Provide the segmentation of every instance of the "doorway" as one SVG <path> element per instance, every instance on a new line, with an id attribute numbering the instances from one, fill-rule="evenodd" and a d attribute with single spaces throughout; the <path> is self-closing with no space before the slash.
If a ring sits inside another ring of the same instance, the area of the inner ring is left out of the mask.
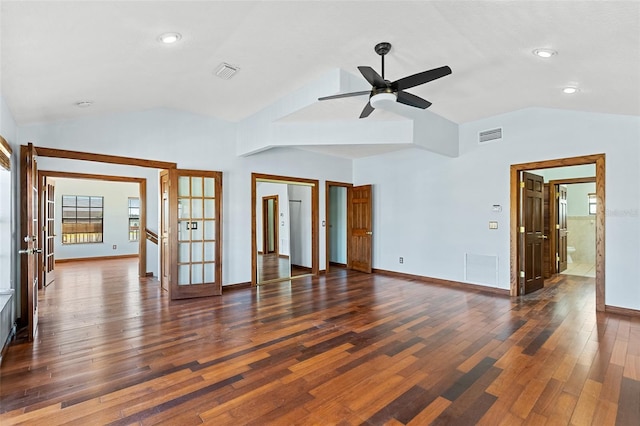
<path id="1" fill-rule="evenodd" d="M 510 213 L 510 263 L 511 267 L 510 292 L 511 296 L 519 296 L 525 294 L 525 262 L 526 258 L 525 247 L 526 229 L 523 222 L 524 214 L 524 202 L 522 190 L 524 186 L 523 176 L 525 172 L 543 169 L 549 169 L 592 164 L 595 165 L 595 231 L 596 235 L 595 264 L 596 310 L 601 312 L 605 310 L 605 208 L 605 154 L 597 154 L 587 156 L 550 160 L 512 165 L 510 169 L 510 186 L 511 190 Z M 538 261 L 544 261 L 541 256 Z"/>
<path id="2" fill-rule="evenodd" d="M 147 276 L 147 246 L 147 238 L 139 231 L 147 228 L 146 219 L 147 215 L 146 200 L 146 179 L 121 176 L 39 170 L 39 176 L 41 207 L 42 232 L 43 250 L 40 271 L 40 281 L 46 286 L 54 279 L 56 258 L 54 241 L 57 236 L 56 231 L 53 225 L 56 221 L 55 212 L 62 212 L 62 208 L 55 203 L 55 196 L 52 190 L 52 179 L 71 179 L 91 181 L 96 181 L 138 184 L 137 196 L 139 200 L 139 211 L 137 216 L 137 223 L 135 239 L 129 238 L 130 242 L 137 242 L 138 273 L 141 278 Z M 108 257 L 101 254 L 102 258 Z M 57 221 L 61 222 L 62 218 Z"/>
<path id="3" fill-rule="evenodd" d="M 549 235 L 549 246 L 551 250 L 548 261 L 553 274 L 559 273 L 577 276 L 595 277 L 595 249 L 596 245 L 595 224 L 597 206 L 595 202 L 595 176 L 590 177 L 550 179 L 548 184 L 550 199 L 556 201 L 549 203 L 549 215 L 553 226 Z"/>
<path id="4" fill-rule="evenodd" d="M 26 254 L 20 257 L 20 312 L 18 320 L 20 327 L 25 327 L 29 341 L 33 341 L 38 324 L 37 303 L 39 280 L 43 263 L 39 259 L 40 248 L 37 242 L 40 233 L 43 214 L 40 204 L 39 177 L 36 165 L 38 157 L 44 157 L 95 162 L 158 169 L 177 168 L 175 163 L 159 161 L 73 151 L 42 147 L 37 147 L 30 143 L 21 147 L 20 158 L 23 165 L 27 165 L 20 174 L 20 198 L 19 202 L 21 210 L 28 213 L 20 222 L 20 235 L 25 237 L 25 243 L 20 243 L 20 252 Z M 140 239 L 151 240 L 149 231 L 140 229 Z M 140 269 L 140 277 L 146 276 L 146 270 Z M 140 258 L 146 252 L 143 248 L 139 253 Z M 144 196 L 141 190 L 140 197 Z M 141 236 L 144 230 L 145 237 Z"/>
<path id="5" fill-rule="evenodd" d="M 282 281 L 309 275 L 317 275 L 319 270 L 318 205 L 318 180 L 252 173 L 252 278 L 251 282 L 253 286 L 264 283 Z M 273 209 L 272 220 L 278 230 L 271 233 L 273 237 L 278 239 L 277 245 L 273 244 L 274 253 L 265 253 L 269 230 L 269 209 Z"/>
<path id="6" fill-rule="evenodd" d="M 328 273 L 332 267 L 350 268 L 349 243 L 351 230 L 348 199 L 349 201 L 349 193 L 353 185 L 349 183 L 327 181 L 325 187 L 326 226 L 325 230 L 326 236 L 326 272 Z"/>

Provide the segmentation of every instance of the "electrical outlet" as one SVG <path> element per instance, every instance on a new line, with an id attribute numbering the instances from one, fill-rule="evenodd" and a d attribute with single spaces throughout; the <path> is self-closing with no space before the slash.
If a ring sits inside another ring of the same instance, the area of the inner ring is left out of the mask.
<path id="1" fill-rule="evenodd" d="M 116 250 L 117 249 L 117 245 L 114 244 L 112 247 L 113 250 Z"/>
<path id="2" fill-rule="evenodd" d="M 403 257 L 399 257 L 399 263 L 402 264 L 403 264 L 404 260 Z"/>

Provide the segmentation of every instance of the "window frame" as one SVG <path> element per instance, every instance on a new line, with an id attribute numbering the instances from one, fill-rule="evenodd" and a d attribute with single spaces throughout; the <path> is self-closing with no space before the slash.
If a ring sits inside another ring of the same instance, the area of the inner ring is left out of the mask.
<path id="1" fill-rule="evenodd" d="M 104 243 L 104 196 L 70 195 L 62 195 L 61 202 L 62 213 L 61 218 L 61 244 L 66 245 L 89 244 L 99 244 Z M 78 198 L 84 199 L 88 199 L 87 205 L 79 205 Z M 65 231 L 66 225 L 76 225 L 68 227 L 74 231 Z M 79 216 L 78 211 L 87 213 Z M 70 210 L 74 212 L 74 215 L 69 215 Z M 73 204 L 69 202 L 70 198 L 74 200 Z M 99 231 L 92 230 L 92 228 L 99 229 Z M 83 227 L 79 225 L 89 225 Z M 93 224 L 100 224 L 97 226 L 91 224 Z M 82 231 L 81 228 L 87 228 Z M 93 204 L 95 199 L 96 205 Z M 98 204 L 96 200 L 100 200 Z M 92 212 L 100 212 L 95 214 Z"/>
<path id="2" fill-rule="evenodd" d="M 589 215 L 596 215 L 597 209 L 597 200 L 596 193 L 588 193 L 588 209 Z"/>
<path id="3" fill-rule="evenodd" d="M 140 197 L 128 197 L 128 242 L 139 242 L 140 238 L 140 220 L 141 204 Z M 137 208 L 137 215 L 132 215 L 132 210 Z M 132 227 L 132 221 L 138 222 L 136 227 Z M 133 200 L 137 201 L 137 206 L 132 206 L 132 202 Z M 132 240 L 132 235 L 134 236 Z"/>

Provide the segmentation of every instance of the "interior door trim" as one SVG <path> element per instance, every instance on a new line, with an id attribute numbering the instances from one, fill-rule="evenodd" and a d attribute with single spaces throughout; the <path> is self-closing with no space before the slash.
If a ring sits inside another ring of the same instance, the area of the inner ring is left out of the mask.
<path id="1" fill-rule="evenodd" d="M 572 178 L 549 180 L 549 194 L 551 202 L 549 203 L 550 215 L 550 221 L 549 245 L 552 249 L 556 247 L 557 241 L 557 235 L 555 227 L 557 223 L 557 202 L 556 198 L 557 188 L 558 185 L 566 185 L 584 183 L 592 183 L 596 182 L 596 176 L 590 177 Z M 558 270 L 555 253 L 550 253 L 552 263 L 554 265 L 554 273 L 558 273 Z"/>
<path id="2" fill-rule="evenodd" d="M 114 182 L 137 183 L 139 188 L 140 206 L 140 230 L 138 254 L 139 262 L 139 277 L 147 277 L 146 248 L 146 227 L 147 223 L 146 180 L 145 178 L 139 178 L 109 175 L 53 171 L 43 170 L 39 172 L 39 183 L 42 183 L 44 178 L 48 177 L 57 178 L 82 179 Z M 43 262 L 40 262 L 42 268 Z"/>
<path id="3" fill-rule="evenodd" d="M 311 244 L 312 248 L 312 275 L 318 276 L 319 270 L 319 233 L 318 229 L 319 225 L 319 181 L 314 179 L 273 175 L 257 173 L 252 173 L 251 176 L 251 279 L 251 286 L 257 286 L 257 248 L 256 235 L 257 231 L 256 204 L 256 185 L 258 181 L 265 182 L 289 184 L 307 185 L 311 187 L 311 199 L 312 209 L 311 213 L 312 219 L 312 240 Z"/>
<path id="4" fill-rule="evenodd" d="M 581 165 L 595 164 L 596 174 L 596 198 L 597 202 L 596 215 L 596 276 L 595 280 L 596 294 L 596 311 L 605 311 L 605 224 L 605 153 L 584 156 L 516 164 L 510 165 L 510 296 L 519 296 L 518 277 L 519 254 L 518 243 L 519 190 L 518 186 L 520 172 L 525 171 Z"/>

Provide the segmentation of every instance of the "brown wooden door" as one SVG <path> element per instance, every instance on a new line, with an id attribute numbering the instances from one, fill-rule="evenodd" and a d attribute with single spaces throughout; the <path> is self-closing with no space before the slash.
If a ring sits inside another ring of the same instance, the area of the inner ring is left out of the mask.
<path id="1" fill-rule="evenodd" d="M 43 286 L 51 285 L 55 279 L 55 202 L 55 182 L 51 177 L 46 177 L 44 181 L 43 212 L 44 223 L 43 228 L 43 280 Z"/>
<path id="2" fill-rule="evenodd" d="M 169 292 L 169 279 L 171 266 L 170 259 L 169 230 L 170 226 L 169 201 L 169 172 L 165 170 L 161 172 L 160 179 L 160 201 L 161 205 L 160 212 L 160 233 L 159 237 L 160 255 L 160 281 L 162 290 Z"/>
<path id="3" fill-rule="evenodd" d="M 351 269 L 371 274 L 372 266 L 372 185 L 365 185 L 351 188 L 349 192 L 349 203 L 351 228 L 349 252 L 350 264 Z"/>
<path id="4" fill-rule="evenodd" d="M 23 324 L 27 327 L 29 341 L 33 341 L 36 333 L 38 322 L 38 273 L 39 255 L 42 251 L 38 244 L 39 227 L 38 212 L 38 202 L 39 196 L 37 166 L 37 153 L 35 147 L 30 143 L 26 146 L 21 146 L 21 160 L 23 173 L 21 175 L 21 226 L 23 245 L 20 251 L 21 257 L 21 295 L 22 299 L 21 306 L 21 316 Z"/>
<path id="5" fill-rule="evenodd" d="M 558 185 L 557 192 L 557 208 L 556 206 L 557 216 L 556 228 L 557 230 L 556 247 L 558 267 L 558 272 L 561 272 L 567 269 L 567 192 L 567 187 L 563 185 Z"/>
<path id="6" fill-rule="evenodd" d="M 543 232 L 544 227 L 543 218 L 543 195 L 544 181 L 543 177 L 523 171 L 521 189 L 522 210 L 521 208 L 521 235 L 523 247 L 523 256 L 521 260 L 521 272 L 521 289 L 520 294 L 527 294 L 537 290 L 544 286 L 543 268 L 543 242 L 546 237 Z"/>
<path id="7" fill-rule="evenodd" d="M 172 169 L 168 172 L 169 188 L 168 195 L 169 226 L 168 230 L 169 262 L 169 295 L 172 300 L 179 299 L 222 295 L 221 219 L 222 205 L 222 172 Z"/>

